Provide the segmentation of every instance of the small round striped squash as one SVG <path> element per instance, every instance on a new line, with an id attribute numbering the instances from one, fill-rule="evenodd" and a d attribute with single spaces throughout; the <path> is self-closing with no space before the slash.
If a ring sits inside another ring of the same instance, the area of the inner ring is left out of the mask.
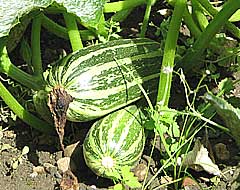
<path id="1" fill-rule="evenodd" d="M 106 178 L 115 179 L 121 176 L 121 167 L 127 165 L 132 167 L 136 165 L 140 158 L 142 154 L 144 148 L 145 142 L 145 138 L 144 131 L 141 120 L 141 111 L 134 105 L 132 105 L 112 113 L 106 116 L 100 120 L 96 121 L 90 129 L 84 141 L 83 146 L 83 152 L 85 161 L 88 166 L 93 172 L 99 176 L 106 177 Z"/>

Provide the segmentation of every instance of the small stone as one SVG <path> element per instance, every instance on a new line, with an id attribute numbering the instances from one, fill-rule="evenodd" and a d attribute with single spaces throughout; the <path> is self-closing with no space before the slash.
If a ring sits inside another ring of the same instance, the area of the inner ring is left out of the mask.
<path id="1" fill-rule="evenodd" d="M 35 166 L 37 167 L 33 167 L 33 172 L 35 172 L 39 174 L 41 174 L 45 173 L 45 168 L 42 166 Z"/>
<path id="2" fill-rule="evenodd" d="M 215 145 L 214 148 L 216 156 L 219 160 L 228 160 L 230 157 L 230 152 L 228 150 L 226 145 L 222 143 L 219 143 Z"/>
<path id="3" fill-rule="evenodd" d="M 60 182 L 60 186 L 61 190 L 79 190 L 80 188 L 79 189 L 79 184 L 76 176 L 69 170 L 68 170 L 64 172 L 63 175 L 62 181 Z"/>
<path id="4" fill-rule="evenodd" d="M 64 173 L 65 172 L 69 169 L 70 165 L 70 157 L 62 157 L 64 158 L 60 158 L 57 162 L 58 169 Z"/>
<path id="5" fill-rule="evenodd" d="M 185 188 L 183 189 L 191 189 L 198 190 L 202 189 L 198 184 L 198 183 L 191 178 L 190 177 L 186 177 L 183 179 L 182 186 L 183 187 Z"/>
<path id="6" fill-rule="evenodd" d="M 136 166 L 134 170 L 134 174 L 138 179 L 138 181 L 142 182 L 145 178 L 147 171 L 147 165 L 144 164 L 140 164 Z"/>

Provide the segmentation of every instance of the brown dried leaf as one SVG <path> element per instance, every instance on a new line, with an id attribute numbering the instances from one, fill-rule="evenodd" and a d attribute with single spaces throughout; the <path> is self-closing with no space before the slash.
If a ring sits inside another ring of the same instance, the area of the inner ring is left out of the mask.
<path id="1" fill-rule="evenodd" d="M 67 93 L 62 87 L 58 86 L 54 88 L 53 88 L 49 95 L 48 104 L 49 107 L 54 119 L 54 124 L 59 137 L 61 148 L 64 150 L 63 140 L 64 136 L 64 130 L 66 122 L 66 116 L 67 110 L 69 106 L 70 102 L 74 101 L 73 100 L 72 96 Z"/>

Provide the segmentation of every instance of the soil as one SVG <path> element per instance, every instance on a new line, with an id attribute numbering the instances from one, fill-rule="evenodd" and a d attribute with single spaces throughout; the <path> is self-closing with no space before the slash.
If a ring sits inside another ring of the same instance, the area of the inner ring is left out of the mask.
<path id="1" fill-rule="evenodd" d="M 113 182 L 107 179 L 96 176 L 85 164 L 82 153 L 82 145 L 84 138 L 92 123 L 75 123 L 67 122 L 64 139 L 64 143 L 67 148 L 64 152 L 62 151 L 57 134 L 45 135 L 31 128 L 19 120 L 12 121 L 9 116 L 8 121 L 0 120 L 3 129 L 0 133 L 0 190 L 57 190 L 61 187 L 67 189 L 68 183 L 76 183 L 75 179 L 69 171 L 63 173 L 58 161 L 67 156 L 71 156 L 70 168 L 78 182 L 74 185 L 82 190 L 99 189 L 107 189 L 113 186 Z M 198 181 L 196 186 L 193 181 L 188 182 L 192 185 L 186 186 L 186 189 L 193 190 L 204 188 L 223 190 L 227 189 L 232 190 L 240 189 L 240 166 L 239 149 L 231 137 L 219 131 L 213 133 L 209 132 L 209 150 L 214 158 L 216 163 L 220 168 L 223 175 L 219 178 L 213 176 L 205 172 L 197 172 L 190 169 L 188 172 Z M 47 65 L 57 59 L 59 53 L 63 48 L 67 53 L 70 48 L 69 42 L 58 38 L 42 29 L 42 54 L 43 60 Z M 134 9 L 122 25 L 122 30 L 121 35 L 127 37 L 136 37 L 143 19 L 145 9 L 144 5 Z M 151 142 L 152 138 L 150 137 L 140 163 L 142 167 L 138 167 L 135 171 L 139 170 L 142 171 L 148 160 L 152 159 L 147 181 L 149 180 L 160 166 L 159 157 L 161 149 L 160 142 L 158 142 L 152 158 L 148 157 L 151 147 Z M 172 107 L 184 107 L 185 103 L 183 89 L 179 86 L 180 82 L 176 79 L 173 84 L 174 91 L 172 96 L 173 98 Z M 159 1 L 153 8 L 150 19 L 158 27 L 163 18 L 159 15 L 158 10 L 165 6 Z M 217 155 L 218 153 L 215 148 L 218 143 L 226 144 L 227 157 Z M 159 176 L 150 184 L 149 189 L 153 189 L 164 183 L 163 179 L 169 176 Z M 20 65 L 24 62 L 20 58 L 18 51 L 11 52 L 12 60 Z M 157 27 L 149 27 L 147 34 L 149 38 L 158 39 L 154 34 L 157 30 Z M 25 155 L 21 155 L 24 146 L 29 147 L 29 153 Z M 200 132 L 198 137 L 203 139 L 205 132 Z M 174 189 L 172 185 L 158 189 Z M 5 107 L 1 109 L 10 114 L 9 109 Z M 13 166 L 13 163 L 19 160 L 17 166 Z M 24 98 L 21 102 L 27 101 Z M 29 38 L 29 34 L 24 37 Z M 18 45 L 16 49 L 20 49 Z"/>

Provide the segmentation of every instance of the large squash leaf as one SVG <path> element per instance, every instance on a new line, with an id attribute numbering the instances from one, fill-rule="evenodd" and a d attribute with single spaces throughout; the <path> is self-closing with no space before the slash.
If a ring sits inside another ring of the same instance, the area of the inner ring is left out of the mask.
<path id="1" fill-rule="evenodd" d="M 54 0 L 17 0 L 19 1 L 11 0 L 0 0 L 0 38 L 8 35 L 10 31 L 13 27 L 19 23 L 21 18 L 34 10 L 47 8 L 55 2 L 62 6 L 66 8 L 67 12 L 72 13 L 79 17 L 81 21 L 88 24 L 88 26 L 94 27 L 96 28 L 98 22 L 103 11 L 103 7 L 105 3 L 105 0 Z"/>
<path id="2" fill-rule="evenodd" d="M 205 96 L 205 99 L 211 103 L 213 105 L 216 110 L 216 111 L 221 117 L 224 121 L 226 125 L 229 129 L 233 137 L 239 146 L 240 144 L 240 109 L 236 108 L 235 108 L 225 100 L 219 97 L 217 97 L 209 93 L 208 92 Z"/>

